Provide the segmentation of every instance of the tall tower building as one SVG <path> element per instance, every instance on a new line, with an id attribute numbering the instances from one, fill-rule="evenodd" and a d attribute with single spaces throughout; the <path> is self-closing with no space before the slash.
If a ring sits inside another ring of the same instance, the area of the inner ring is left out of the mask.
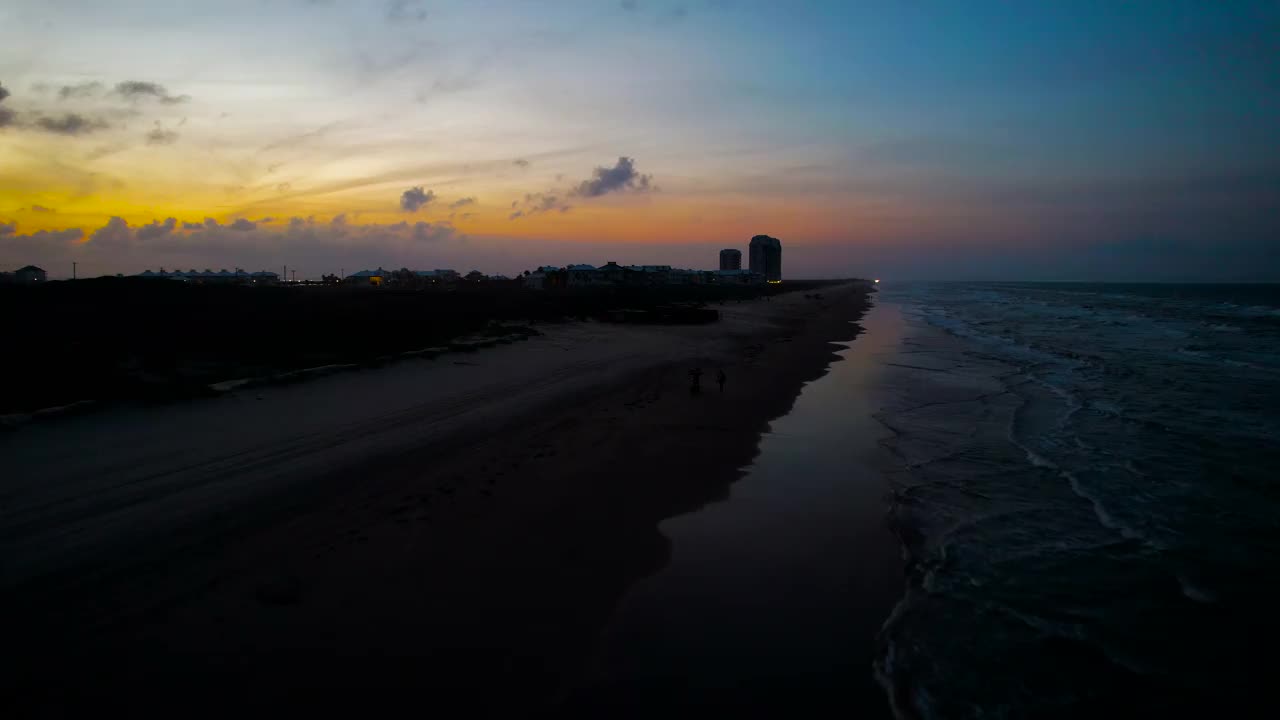
<path id="1" fill-rule="evenodd" d="M 742 254 L 740 250 L 734 249 L 725 249 L 720 251 L 719 258 L 719 270 L 740 270 L 742 265 Z"/>
<path id="2" fill-rule="evenodd" d="M 749 269 L 753 272 L 763 275 L 768 282 L 781 282 L 781 244 L 779 239 L 764 235 L 757 235 L 751 239 L 749 247 Z"/>

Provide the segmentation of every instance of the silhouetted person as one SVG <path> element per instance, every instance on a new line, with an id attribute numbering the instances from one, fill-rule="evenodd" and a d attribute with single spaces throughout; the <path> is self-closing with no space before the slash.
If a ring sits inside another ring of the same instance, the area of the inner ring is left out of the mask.
<path id="1" fill-rule="evenodd" d="M 723 369 L 721 367 L 717 372 L 716 380 L 718 384 L 720 393 L 723 393 L 724 388 L 727 377 Z"/>
<path id="2" fill-rule="evenodd" d="M 696 367 L 689 372 L 691 380 L 690 393 L 692 395 L 696 395 L 700 394 L 700 382 L 702 374 L 702 371 L 700 367 Z"/>

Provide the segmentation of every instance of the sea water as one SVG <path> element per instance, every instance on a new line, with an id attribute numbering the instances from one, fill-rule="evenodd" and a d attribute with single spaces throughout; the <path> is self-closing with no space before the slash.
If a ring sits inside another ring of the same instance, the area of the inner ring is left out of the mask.
<path id="1" fill-rule="evenodd" d="M 893 434 L 885 443 L 895 456 L 891 521 L 908 555 L 909 588 L 882 631 L 877 673 L 900 715 L 930 717 L 1074 717 L 1086 713 L 1210 712 L 1249 705 L 1265 707 L 1277 672 L 1272 654 L 1280 635 L 1280 341 L 1280 286 L 971 283 L 918 285 L 883 291 L 881 299 L 900 304 L 913 329 L 893 359 L 878 417 Z"/>

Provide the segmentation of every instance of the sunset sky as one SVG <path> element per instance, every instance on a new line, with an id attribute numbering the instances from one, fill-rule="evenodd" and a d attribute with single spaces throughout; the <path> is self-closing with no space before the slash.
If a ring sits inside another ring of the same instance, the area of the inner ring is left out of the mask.
<path id="1" fill-rule="evenodd" d="M 538 264 L 649 262 L 713 268 L 720 247 L 741 247 L 759 232 L 782 238 L 787 276 L 872 275 L 907 278 L 1280 280 L 1280 2 L 1114 2 L 753 2 L 749 0 L 601 0 L 597 2 L 355 0 L 4 0 L 0 16 L 0 270 L 35 262 L 61 278 L 76 261 L 84 275 L 180 267 L 298 268 L 300 277 L 381 265 L 512 273 Z"/>

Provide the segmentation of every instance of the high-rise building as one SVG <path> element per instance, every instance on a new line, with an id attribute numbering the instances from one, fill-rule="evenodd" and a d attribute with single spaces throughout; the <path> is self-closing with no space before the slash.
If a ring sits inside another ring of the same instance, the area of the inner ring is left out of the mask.
<path id="1" fill-rule="evenodd" d="M 740 250 L 734 249 L 725 249 L 720 251 L 719 258 L 719 270 L 740 270 L 742 265 L 742 254 Z"/>
<path id="2" fill-rule="evenodd" d="M 749 268 L 751 272 L 762 274 L 767 282 L 781 282 L 781 244 L 779 239 L 764 235 L 757 235 L 751 239 L 749 247 Z"/>

